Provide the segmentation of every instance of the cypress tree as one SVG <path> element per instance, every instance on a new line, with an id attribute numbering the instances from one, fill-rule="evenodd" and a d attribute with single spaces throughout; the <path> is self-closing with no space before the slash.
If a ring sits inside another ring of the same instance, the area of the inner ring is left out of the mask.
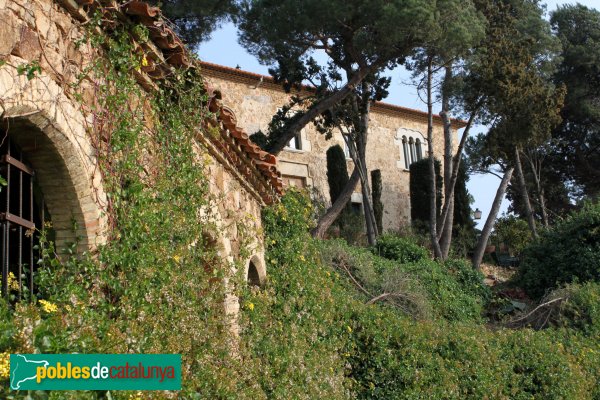
<path id="1" fill-rule="evenodd" d="M 381 171 L 379 169 L 371 171 L 372 194 L 373 204 L 373 208 L 375 216 L 377 228 L 379 233 L 383 233 L 383 204 L 381 200 L 382 188 L 382 180 Z"/>

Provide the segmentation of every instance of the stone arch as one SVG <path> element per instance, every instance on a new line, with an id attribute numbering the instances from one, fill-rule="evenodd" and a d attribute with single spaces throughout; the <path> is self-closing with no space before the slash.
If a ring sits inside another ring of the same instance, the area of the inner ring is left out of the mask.
<path id="1" fill-rule="evenodd" d="M 37 180 L 43 194 L 47 209 L 51 215 L 56 236 L 56 243 L 58 250 L 68 243 L 79 239 L 78 251 L 93 250 L 96 246 L 105 242 L 106 219 L 102 211 L 106 199 L 93 147 L 85 129 L 86 123 L 77 103 L 68 98 L 60 87 L 45 74 L 36 75 L 31 81 L 19 75 L 15 68 L 5 65 L 0 71 L 0 128 L 23 150 L 36 173 Z M 18 65 L 20 61 L 13 61 L 12 65 Z"/>
<path id="2" fill-rule="evenodd" d="M 262 258 L 255 254 L 249 261 L 246 268 L 245 275 L 248 284 L 251 286 L 261 287 L 264 284 L 266 276 L 266 272 Z"/>

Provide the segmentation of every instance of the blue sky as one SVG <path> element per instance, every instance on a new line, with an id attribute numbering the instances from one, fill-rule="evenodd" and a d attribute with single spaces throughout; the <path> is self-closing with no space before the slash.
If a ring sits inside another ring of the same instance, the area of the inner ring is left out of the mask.
<path id="1" fill-rule="evenodd" d="M 239 66 L 244 70 L 268 75 L 267 66 L 259 64 L 257 60 L 237 43 L 237 29 L 231 24 L 226 24 L 212 34 L 211 40 L 202 44 L 198 49 L 198 55 L 202 60 L 231 67 Z M 384 101 L 401 106 L 425 110 L 425 105 L 419 98 L 416 90 L 411 81 L 410 73 L 401 67 L 389 73 L 393 80 L 390 89 L 390 95 Z M 499 181 L 496 177 L 489 175 L 472 175 L 467 187 L 474 198 L 473 209 L 478 208 L 484 212 L 480 224 L 481 228 L 489 212 Z M 575 1 L 546 0 L 548 12 L 556 9 L 558 5 L 569 4 L 575 4 Z M 581 0 L 577 2 L 593 8 L 598 8 L 600 0 Z M 485 127 L 480 126 L 473 129 L 472 134 L 476 134 L 485 131 Z M 506 210 L 508 206 L 508 201 L 504 200 L 501 210 Z"/>

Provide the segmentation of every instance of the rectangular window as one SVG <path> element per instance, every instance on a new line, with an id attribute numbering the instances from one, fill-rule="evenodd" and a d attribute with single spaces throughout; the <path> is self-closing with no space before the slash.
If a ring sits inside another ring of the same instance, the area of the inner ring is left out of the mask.
<path id="1" fill-rule="evenodd" d="M 351 158 L 349 146 L 347 141 L 350 140 L 347 135 L 344 135 L 344 139 L 343 146 L 344 154 L 347 160 Z"/>
<path id="2" fill-rule="evenodd" d="M 287 146 L 288 149 L 298 150 L 302 150 L 302 142 L 301 133 L 299 133 L 291 139 Z"/>

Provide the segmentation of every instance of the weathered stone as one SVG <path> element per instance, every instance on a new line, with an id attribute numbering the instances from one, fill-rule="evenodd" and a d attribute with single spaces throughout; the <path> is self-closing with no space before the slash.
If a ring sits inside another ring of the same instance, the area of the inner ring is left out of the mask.
<path id="1" fill-rule="evenodd" d="M 107 199 L 97 157 L 97 132 L 93 131 L 96 115 L 89 111 L 97 102 L 98 85 L 105 83 L 103 76 L 94 76 L 92 72 L 78 84 L 76 100 L 71 84 L 78 81 L 78 75 L 103 56 L 102 49 L 94 49 L 88 43 L 78 47 L 73 43 L 84 35 L 86 29 L 54 0 L 0 0 L 0 56 L 8 61 L 0 70 L 0 114 L 12 119 L 18 128 L 9 133 L 24 143 L 23 149 L 34 169 L 56 232 L 56 244 L 59 249 L 81 237 L 78 251 L 90 250 L 105 242 L 108 228 L 106 212 Z M 263 203 L 248 181 L 242 178 L 235 166 L 229 164 L 223 154 L 219 157 L 198 146 L 198 168 L 209 167 L 210 190 L 218 200 L 207 210 L 199 210 L 199 219 L 209 219 L 216 224 L 220 236 L 215 238 L 215 246 L 232 269 L 241 264 L 247 274 L 250 259 L 240 260 L 241 242 L 246 246 L 260 277 L 266 276 L 260 215 Z M 150 181 L 158 169 L 155 149 L 149 148 L 144 153 L 144 168 Z M 246 108 L 258 110 L 274 101 L 269 92 L 248 97 Z M 153 113 L 148 98 L 131 98 L 129 106 L 140 108 L 147 117 Z M 41 70 L 27 77 L 18 71 L 18 67 L 38 60 Z M 225 309 L 235 318 L 239 308 L 237 298 L 231 295 Z M 142 135 L 151 135 L 154 127 L 153 117 L 148 117 Z M 73 232 L 73 220 L 77 223 L 77 229 Z M 250 237 L 239 238 L 242 233 Z M 73 8 L 80 9 L 74 1 Z"/>
<path id="2" fill-rule="evenodd" d="M 21 25 L 20 36 L 18 42 L 11 53 L 28 61 L 38 60 L 41 54 L 42 50 L 39 37 L 32 29 L 25 25 Z"/>
<path id="3" fill-rule="evenodd" d="M 409 171 L 404 167 L 405 163 L 401 137 L 408 132 L 416 138 L 420 138 L 422 144 L 426 144 L 427 121 L 424 113 L 379 103 L 372 106 L 369 140 L 367 148 L 367 166 L 368 170 L 381 169 L 383 183 L 382 200 L 384 205 L 383 230 L 399 230 L 410 223 Z M 234 111 L 239 125 L 251 134 L 259 130 L 265 132 L 272 117 L 283 105 L 289 102 L 291 94 L 285 93 L 281 87 L 270 82 L 266 77 L 260 86 L 255 75 L 236 70 L 228 71 L 224 68 L 203 65 L 203 73 L 211 86 L 220 89 L 223 96 L 223 102 Z M 297 150 L 288 149 L 281 152 L 278 157 L 278 165 L 285 184 L 292 186 L 311 186 L 318 190 L 325 200 L 329 202 L 329 192 L 327 180 L 326 150 L 337 143 L 344 149 L 344 140 L 340 133 L 336 131 L 330 141 L 318 133 L 314 125 L 308 125 L 301 133 L 301 149 Z M 443 140 L 443 128 L 440 120 L 436 118 L 434 129 L 434 145 L 436 158 L 442 160 Z M 362 199 L 360 192 L 360 185 L 357 184 L 355 200 Z M 352 160 L 348 164 L 349 174 L 353 168 Z M 424 145 L 422 155 L 426 157 L 426 150 Z"/>
<path id="4" fill-rule="evenodd" d="M 54 50 L 50 49 L 46 49 L 43 56 L 41 59 L 40 64 L 45 71 L 46 71 L 56 79 L 62 78 L 64 74 L 64 58 L 58 53 Z"/>
<path id="5" fill-rule="evenodd" d="M 2 21 L 0 24 L 0 56 L 5 56 L 11 54 L 18 40 L 19 36 L 19 30 L 18 23 L 16 19 L 14 14 L 8 10 L 4 9 L 0 11 L 0 21 Z"/>

